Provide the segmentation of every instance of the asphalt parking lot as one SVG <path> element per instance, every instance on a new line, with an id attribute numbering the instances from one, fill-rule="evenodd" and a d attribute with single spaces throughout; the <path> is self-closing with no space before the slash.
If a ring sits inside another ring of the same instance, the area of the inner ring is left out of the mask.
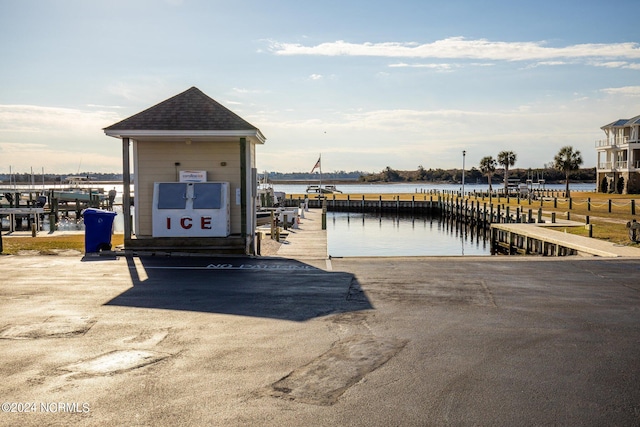
<path id="1" fill-rule="evenodd" d="M 187 425 L 262 426 L 302 425 L 330 426 L 513 425 L 640 425 L 640 261 L 636 259 L 450 258 L 361 258 L 299 261 L 281 258 L 2 256 L 0 260 L 0 376 L 1 426 Z"/>

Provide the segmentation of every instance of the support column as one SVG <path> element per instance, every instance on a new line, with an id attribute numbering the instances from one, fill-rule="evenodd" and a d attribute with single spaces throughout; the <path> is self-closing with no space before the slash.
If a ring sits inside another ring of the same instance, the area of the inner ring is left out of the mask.
<path id="1" fill-rule="evenodd" d="M 123 206 L 124 228 L 124 235 L 125 247 L 127 241 L 131 239 L 132 235 L 131 212 L 131 196 L 130 185 L 131 181 L 130 166 L 130 157 L 129 153 L 130 139 L 125 137 L 126 138 L 122 138 L 122 147 L 123 169 Z"/>
<path id="2" fill-rule="evenodd" d="M 240 140 L 240 164 L 241 186 L 241 192 L 240 196 L 241 204 L 241 236 L 245 244 L 245 255 L 249 249 L 247 235 L 247 193 L 248 189 L 247 174 L 248 170 L 247 163 L 247 141 L 245 137 L 241 137 Z"/>

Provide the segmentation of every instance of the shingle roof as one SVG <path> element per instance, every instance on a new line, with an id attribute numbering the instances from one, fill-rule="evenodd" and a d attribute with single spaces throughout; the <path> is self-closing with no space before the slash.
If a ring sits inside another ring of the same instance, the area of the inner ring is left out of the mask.
<path id="1" fill-rule="evenodd" d="M 640 116 L 637 116 L 630 119 L 619 119 L 613 122 L 601 127 L 601 129 L 609 128 L 614 127 L 622 127 L 635 125 L 640 124 Z"/>
<path id="2" fill-rule="evenodd" d="M 168 131 L 258 131 L 257 128 L 211 98 L 194 86 L 187 90 L 141 112 L 103 129 L 105 132 L 129 130 Z"/>

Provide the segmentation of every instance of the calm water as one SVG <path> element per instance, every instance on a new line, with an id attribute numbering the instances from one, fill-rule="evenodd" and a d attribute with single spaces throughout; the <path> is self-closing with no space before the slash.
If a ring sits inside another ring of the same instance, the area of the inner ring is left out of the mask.
<path id="1" fill-rule="evenodd" d="M 490 255 L 490 241 L 478 235 L 469 227 L 435 217 L 382 216 L 375 214 L 328 212 L 327 219 L 328 253 L 333 257 L 362 256 L 475 256 Z"/>

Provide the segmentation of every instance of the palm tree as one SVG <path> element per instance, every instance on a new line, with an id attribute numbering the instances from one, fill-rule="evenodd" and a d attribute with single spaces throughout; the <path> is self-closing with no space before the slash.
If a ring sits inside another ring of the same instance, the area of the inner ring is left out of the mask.
<path id="1" fill-rule="evenodd" d="M 479 164 L 480 170 L 482 174 L 488 177 L 489 190 L 490 196 L 492 191 L 492 176 L 496 169 L 497 161 L 491 156 L 486 156 L 481 159 Z"/>
<path id="2" fill-rule="evenodd" d="M 583 162 L 581 154 L 578 150 L 574 151 L 572 146 L 563 146 L 554 158 L 554 167 L 559 170 L 564 171 L 566 184 L 566 197 L 570 197 L 569 182 L 569 176 L 572 171 L 579 169 Z"/>
<path id="3" fill-rule="evenodd" d="M 497 162 L 504 167 L 505 171 L 504 175 L 504 179 L 505 195 L 508 190 L 508 175 L 509 167 L 515 164 L 517 158 L 516 154 L 512 151 L 501 151 L 497 157 Z"/>

